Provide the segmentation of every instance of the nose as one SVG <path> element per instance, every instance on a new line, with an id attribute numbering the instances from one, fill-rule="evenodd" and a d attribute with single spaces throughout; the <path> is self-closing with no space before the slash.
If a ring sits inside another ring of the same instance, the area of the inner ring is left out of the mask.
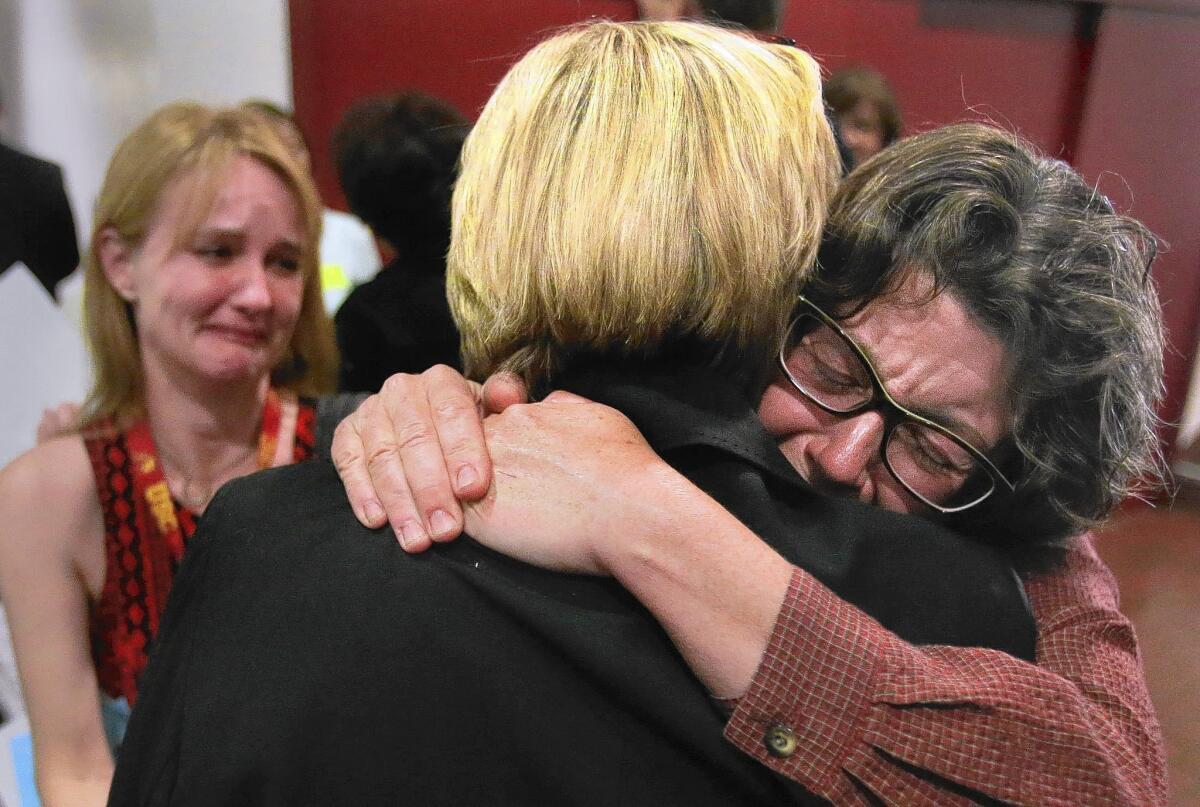
<path id="1" fill-rule="evenodd" d="M 238 286 L 232 298 L 233 304 L 244 311 L 252 313 L 258 313 L 269 309 L 272 304 L 272 299 L 267 270 L 263 262 L 248 257 L 239 268 Z"/>
<path id="2" fill-rule="evenodd" d="M 880 454 L 885 422 L 880 412 L 869 411 L 831 423 L 822 435 L 823 439 L 811 442 L 811 474 L 817 478 L 813 482 L 819 487 L 831 488 L 837 492 L 867 501 L 871 497 L 869 468 Z"/>

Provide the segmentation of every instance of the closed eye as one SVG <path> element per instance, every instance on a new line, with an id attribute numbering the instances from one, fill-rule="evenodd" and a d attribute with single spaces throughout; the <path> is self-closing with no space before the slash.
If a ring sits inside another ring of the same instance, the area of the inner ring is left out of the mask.
<path id="1" fill-rule="evenodd" d="M 861 382 L 855 377 L 838 370 L 826 363 L 819 361 L 814 361 L 814 369 L 823 383 L 842 389 L 857 388 L 862 386 Z"/>
<path id="2" fill-rule="evenodd" d="M 939 470 L 957 473 L 965 473 L 971 471 L 972 457 L 956 445 L 944 448 L 934 444 L 934 438 L 924 434 L 916 442 L 916 447 L 922 458 L 922 461 Z"/>
<path id="3" fill-rule="evenodd" d="M 207 262 L 213 264 L 218 264 L 228 262 L 236 255 L 236 251 L 232 245 L 226 244 L 201 244 L 193 249 L 194 253 Z"/>
<path id="4" fill-rule="evenodd" d="M 301 268 L 301 259 L 302 253 L 299 248 L 291 244 L 282 244 L 271 250 L 267 256 L 267 264 L 280 274 L 297 274 Z"/>

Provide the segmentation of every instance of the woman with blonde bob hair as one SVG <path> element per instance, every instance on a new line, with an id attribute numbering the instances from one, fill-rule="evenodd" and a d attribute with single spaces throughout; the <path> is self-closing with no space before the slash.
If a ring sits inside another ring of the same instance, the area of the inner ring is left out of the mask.
<path id="1" fill-rule="evenodd" d="M 837 156 L 821 102 L 819 68 L 807 53 L 699 23 L 627 24 L 598 23 L 571 29 L 537 46 L 515 66 L 496 89 L 466 144 L 453 202 L 452 240 L 448 261 L 448 294 L 461 331 L 466 372 L 479 379 L 499 369 L 514 370 L 531 382 L 544 382 L 578 351 L 648 355 L 685 341 L 737 367 L 766 367 L 780 339 L 803 273 L 811 264 L 837 172 Z"/>
<path id="2" fill-rule="evenodd" d="M 252 112 L 176 102 L 155 112 L 117 147 L 99 196 L 85 272 L 85 322 L 96 375 L 76 433 L 43 443 L 0 471 L 0 587 L 10 623 L 34 737 L 38 785 L 44 804 L 104 804 L 113 767 L 110 745 L 118 743 L 183 549 L 214 490 L 230 478 L 311 456 L 316 405 L 308 397 L 331 388 L 336 366 L 335 350 L 321 303 L 316 253 L 320 207 L 313 181 L 266 121 Z"/>

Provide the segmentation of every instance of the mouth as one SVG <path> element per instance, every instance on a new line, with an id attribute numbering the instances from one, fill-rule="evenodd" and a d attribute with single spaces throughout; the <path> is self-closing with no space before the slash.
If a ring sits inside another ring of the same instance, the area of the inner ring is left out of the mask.
<path id="1" fill-rule="evenodd" d="M 259 346 L 269 341 L 270 333 L 268 329 L 259 327 L 230 325 L 208 325 L 203 329 L 219 337 L 235 343 L 247 346 Z"/>

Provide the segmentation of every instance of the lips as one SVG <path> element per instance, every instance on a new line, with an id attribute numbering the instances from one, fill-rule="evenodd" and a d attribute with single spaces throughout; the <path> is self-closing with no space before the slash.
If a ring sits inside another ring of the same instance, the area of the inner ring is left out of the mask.
<path id="1" fill-rule="evenodd" d="M 224 339 L 246 346 L 257 346 L 268 342 L 270 337 L 270 331 L 264 327 L 213 324 L 205 326 L 204 330 Z"/>

